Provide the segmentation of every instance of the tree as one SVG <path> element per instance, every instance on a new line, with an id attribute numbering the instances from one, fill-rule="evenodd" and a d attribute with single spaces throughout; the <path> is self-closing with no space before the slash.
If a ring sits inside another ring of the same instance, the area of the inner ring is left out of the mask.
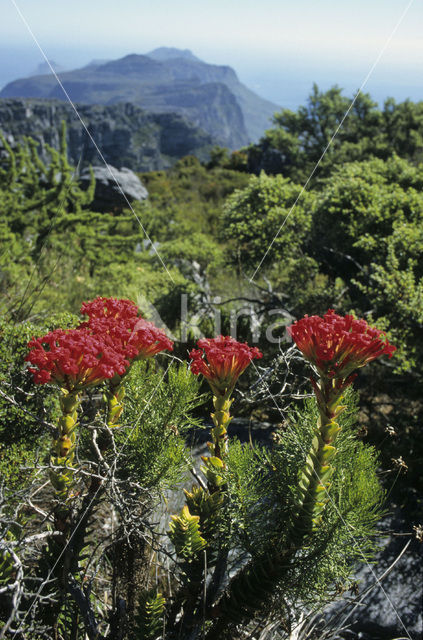
<path id="1" fill-rule="evenodd" d="M 242 271 L 248 275 L 254 271 L 280 228 L 280 232 L 273 243 L 272 248 L 272 262 L 288 260 L 292 255 L 298 256 L 299 248 L 310 230 L 311 216 L 308 206 L 310 195 L 306 194 L 298 201 L 302 187 L 281 176 L 271 177 L 262 172 L 259 176 L 252 176 L 246 188 L 237 190 L 225 201 L 221 226 L 222 238 L 228 242 L 228 252 L 231 262 L 238 265 Z"/>
<path id="2" fill-rule="evenodd" d="M 274 115 L 274 127 L 269 129 L 258 145 L 251 146 L 249 150 L 249 168 L 257 173 L 260 167 L 273 173 L 281 173 L 304 183 L 319 161 L 318 177 L 330 175 L 333 167 L 347 162 L 360 161 L 374 157 L 385 159 L 395 153 L 406 159 L 417 162 L 421 159 L 423 128 L 423 103 L 413 103 L 409 101 L 398 104 L 392 99 L 388 99 L 381 111 L 368 94 L 359 93 L 354 99 L 343 96 L 340 88 L 336 86 L 322 93 L 315 84 L 306 106 L 300 106 L 296 112 L 286 109 Z"/>
<path id="3" fill-rule="evenodd" d="M 422 284 L 423 270 L 420 258 L 423 247 L 423 237 L 421 231 L 423 220 L 423 170 L 398 157 L 392 157 L 385 162 L 376 159 L 360 163 L 350 163 L 334 171 L 331 177 L 325 181 L 322 191 L 315 199 L 313 206 L 313 222 L 308 243 L 308 252 L 319 262 L 319 269 L 333 278 L 341 277 L 348 287 L 351 303 L 357 312 L 366 313 L 370 312 L 383 323 L 386 328 L 394 330 L 397 343 L 401 344 L 400 357 L 404 369 L 411 365 L 419 376 L 423 373 L 420 364 L 423 351 L 423 343 L 420 338 L 422 311 L 420 295 Z"/>

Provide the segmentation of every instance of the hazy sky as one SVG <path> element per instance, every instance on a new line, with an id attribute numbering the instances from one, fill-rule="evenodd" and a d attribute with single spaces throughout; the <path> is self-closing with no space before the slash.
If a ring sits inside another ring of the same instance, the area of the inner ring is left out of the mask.
<path id="1" fill-rule="evenodd" d="M 350 93 L 360 85 L 408 5 L 410 0 L 288 0 L 22 0 L 15 1 L 48 56 L 67 67 L 81 66 L 93 58 L 116 58 L 129 53 L 144 53 L 158 46 L 172 46 L 192 49 L 196 55 L 208 62 L 232 65 L 242 79 L 263 96 L 288 105 L 315 80 L 322 86 L 338 83 Z M 423 99 L 423 1 L 414 0 L 366 88 L 379 99 L 389 94 L 403 100 L 408 94 L 413 99 Z M 0 0 L 0 85 L 13 78 L 25 75 L 38 65 L 42 58 L 11 0 Z"/>

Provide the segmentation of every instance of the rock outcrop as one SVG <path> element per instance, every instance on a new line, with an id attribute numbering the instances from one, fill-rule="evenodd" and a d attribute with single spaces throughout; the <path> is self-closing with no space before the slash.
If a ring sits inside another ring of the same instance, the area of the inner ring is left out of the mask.
<path id="1" fill-rule="evenodd" d="M 136 105 L 127 103 L 107 106 L 101 105 L 78 105 L 78 111 L 89 132 L 107 163 L 117 167 L 127 167 L 135 171 L 159 170 L 170 167 L 180 158 L 187 155 L 194 155 L 201 160 L 208 159 L 209 151 L 216 142 L 211 136 L 179 115 L 168 113 L 156 114 L 148 113 Z M 47 158 L 46 144 L 59 149 L 59 143 L 61 122 L 65 120 L 67 127 L 68 160 L 74 165 L 99 165 L 102 161 L 98 151 L 72 108 L 69 104 L 57 101 L 36 99 L 0 99 L 0 129 L 11 144 L 25 136 L 30 136 L 39 143 L 41 157 Z"/>
<path id="2" fill-rule="evenodd" d="M 124 167 L 119 170 L 110 165 L 101 165 L 91 167 L 96 181 L 94 198 L 91 206 L 94 211 L 108 211 L 116 209 L 122 209 L 128 206 L 128 202 L 139 201 L 143 201 L 148 197 L 148 193 L 141 181 L 135 173 L 129 169 Z M 85 168 L 81 174 L 79 181 L 83 189 L 89 187 L 91 180 L 91 172 L 89 168 Z"/>

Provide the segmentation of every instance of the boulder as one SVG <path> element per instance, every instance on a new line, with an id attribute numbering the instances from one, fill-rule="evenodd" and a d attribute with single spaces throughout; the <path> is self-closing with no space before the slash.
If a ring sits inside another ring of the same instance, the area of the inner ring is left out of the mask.
<path id="1" fill-rule="evenodd" d="M 144 201 L 148 196 L 148 192 L 136 174 L 131 170 L 125 167 L 118 169 L 110 165 L 92 166 L 96 182 L 94 199 L 91 208 L 96 211 L 111 211 L 128 207 L 128 203 L 135 201 Z M 91 179 L 90 168 L 85 168 L 80 177 L 81 188 L 88 188 Z"/>

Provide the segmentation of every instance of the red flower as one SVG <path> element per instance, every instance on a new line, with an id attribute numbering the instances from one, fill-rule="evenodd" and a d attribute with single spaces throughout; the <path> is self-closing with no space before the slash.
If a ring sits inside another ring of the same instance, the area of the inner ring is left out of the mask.
<path id="1" fill-rule="evenodd" d="M 80 326 L 89 329 L 93 335 L 108 335 L 112 341 L 115 349 L 119 350 L 130 360 L 151 357 L 164 350 L 173 350 L 173 343 L 167 337 L 163 331 L 140 317 L 138 307 L 130 300 L 100 297 L 90 302 L 83 303 L 81 307 L 81 313 L 88 315 L 89 319 Z"/>
<path id="2" fill-rule="evenodd" d="M 157 328 L 154 324 L 143 319 L 139 318 L 133 329 L 127 343 L 127 351 L 132 350 L 137 354 L 134 356 L 127 356 L 141 359 L 151 357 L 164 350 L 173 351 L 173 343 L 166 335 L 163 330 Z"/>
<path id="3" fill-rule="evenodd" d="M 130 364 L 122 352 L 114 349 L 111 340 L 107 335 L 95 336 L 86 328 L 66 330 L 58 329 L 42 337 L 29 342 L 28 346 L 31 350 L 25 359 L 37 367 L 28 369 L 33 373 L 35 383 L 42 384 L 51 381 L 65 387 L 69 390 L 73 390 L 100 383 L 106 379 L 113 378 L 116 374 L 123 375 Z"/>
<path id="4" fill-rule="evenodd" d="M 119 321 L 123 324 L 131 324 L 135 318 L 135 322 L 139 314 L 139 310 L 135 303 L 127 299 L 120 299 L 112 298 L 98 297 L 91 301 L 82 303 L 81 310 L 81 314 L 89 316 L 90 319 L 96 319 L 100 320 L 105 319 L 114 319 Z"/>
<path id="5" fill-rule="evenodd" d="M 359 320 L 350 315 L 339 316 L 331 309 L 323 317 L 315 316 L 306 316 L 289 327 L 288 330 L 302 353 L 323 375 L 344 379 L 349 376 L 351 372 L 384 354 L 391 357 L 396 348 L 384 339 L 385 333 L 368 325 L 365 320 Z"/>
<path id="6" fill-rule="evenodd" d="M 245 343 L 240 343 L 228 336 L 218 336 L 217 338 L 199 340 L 197 344 L 200 349 L 195 349 L 191 351 L 189 355 L 192 360 L 191 367 L 191 371 L 196 375 L 202 374 L 209 382 L 213 390 L 223 393 L 232 390 L 236 383 L 238 378 L 245 370 L 253 359 L 262 357 L 262 354 L 257 347 L 250 347 Z"/>

